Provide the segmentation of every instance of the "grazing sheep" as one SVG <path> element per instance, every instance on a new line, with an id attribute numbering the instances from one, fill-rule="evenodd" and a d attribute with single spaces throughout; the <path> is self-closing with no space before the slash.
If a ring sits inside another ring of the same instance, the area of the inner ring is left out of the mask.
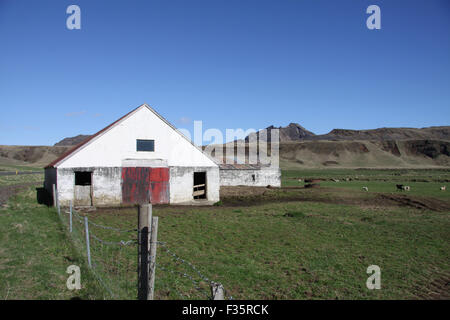
<path id="1" fill-rule="evenodd" d="M 406 191 L 410 191 L 410 186 L 403 186 L 403 188 L 402 189 Z"/>
<path id="2" fill-rule="evenodd" d="M 397 184 L 396 186 L 397 190 L 403 190 L 403 187 L 405 187 L 401 184 Z"/>
<path id="3" fill-rule="evenodd" d="M 368 187 L 365 186 L 361 188 L 365 191 L 368 191 Z"/>
<path id="4" fill-rule="evenodd" d="M 446 186 L 441 186 L 440 189 L 441 191 L 445 191 L 446 190 Z"/>
<path id="5" fill-rule="evenodd" d="M 298 182 L 302 182 L 302 179 L 298 179 Z"/>
<path id="6" fill-rule="evenodd" d="M 332 181 L 336 182 L 340 182 L 339 181 L 338 179 L 332 179 Z"/>

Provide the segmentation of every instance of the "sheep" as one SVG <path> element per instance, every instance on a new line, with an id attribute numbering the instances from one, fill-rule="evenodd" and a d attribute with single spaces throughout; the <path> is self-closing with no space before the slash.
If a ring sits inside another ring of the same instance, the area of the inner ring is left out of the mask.
<path id="1" fill-rule="evenodd" d="M 338 179 L 332 179 L 332 181 L 336 182 L 340 182 L 339 181 Z"/>
<path id="2" fill-rule="evenodd" d="M 367 192 L 368 191 L 368 187 L 366 186 L 365 186 L 361 188 L 363 189 L 363 190 Z"/>
<path id="3" fill-rule="evenodd" d="M 396 185 L 397 189 L 397 190 L 406 191 L 410 191 L 410 186 L 402 185 L 403 184 L 398 184 Z"/>
<path id="4" fill-rule="evenodd" d="M 441 191 L 445 191 L 446 190 L 446 186 L 441 186 L 440 189 Z"/>

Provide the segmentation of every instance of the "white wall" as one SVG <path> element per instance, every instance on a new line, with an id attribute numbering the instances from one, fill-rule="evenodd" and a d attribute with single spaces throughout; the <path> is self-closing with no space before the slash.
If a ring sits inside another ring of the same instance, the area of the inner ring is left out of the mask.
<path id="1" fill-rule="evenodd" d="M 93 194 L 93 205 L 98 206 L 119 205 L 122 201 L 121 176 L 121 167 L 109 168 L 97 168 L 88 167 L 84 168 L 57 168 L 57 185 L 60 204 L 65 206 L 69 205 L 69 201 L 74 199 L 75 176 L 74 171 L 89 171 L 93 172 L 92 180 Z"/>
<path id="2" fill-rule="evenodd" d="M 219 193 L 220 189 L 219 180 L 219 167 L 170 167 L 170 203 L 181 203 L 193 201 L 193 186 L 194 180 L 193 178 L 194 172 L 206 172 L 206 181 L 207 201 L 216 202 L 220 199 Z"/>
<path id="3" fill-rule="evenodd" d="M 248 186 L 266 186 L 270 185 L 274 187 L 281 187 L 281 170 L 278 168 L 265 168 L 261 169 L 220 169 L 220 186 L 237 186 L 241 185 Z M 252 175 L 256 176 L 255 177 L 255 181 L 253 181 Z"/>
<path id="4" fill-rule="evenodd" d="M 162 159 L 166 160 L 168 166 L 179 166 L 184 167 L 201 166 L 218 167 L 215 163 L 162 120 L 153 112 L 145 106 L 141 106 L 127 118 L 106 132 L 101 136 L 97 137 L 57 165 L 58 168 L 82 167 L 121 167 L 123 159 Z M 155 140 L 155 152 L 136 152 L 136 139 L 151 139 Z"/>

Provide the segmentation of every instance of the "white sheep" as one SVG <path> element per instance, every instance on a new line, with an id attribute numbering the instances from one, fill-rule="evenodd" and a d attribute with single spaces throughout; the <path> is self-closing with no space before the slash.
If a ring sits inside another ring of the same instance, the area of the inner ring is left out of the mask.
<path id="1" fill-rule="evenodd" d="M 365 186 L 361 188 L 363 189 L 363 190 L 367 192 L 368 191 L 368 187 L 366 186 Z"/>
<path id="2" fill-rule="evenodd" d="M 440 189 L 441 191 L 445 191 L 446 190 L 446 186 L 441 186 Z"/>

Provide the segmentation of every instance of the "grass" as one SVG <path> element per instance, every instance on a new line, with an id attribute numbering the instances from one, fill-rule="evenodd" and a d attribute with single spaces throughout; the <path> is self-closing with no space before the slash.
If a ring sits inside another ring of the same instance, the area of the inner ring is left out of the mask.
<path id="1" fill-rule="evenodd" d="M 434 188 L 447 178 L 450 172 L 443 170 L 427 171 L 353 170 L 283 171 L 283 185 L 299 185 L 298 178 L 316 177 L 341 179 L 350 176 L 365 179 L 337 183 L 332 181 L 320 182 L 330 188 L 273 191 L 276 198 L 257 198 L 265 201 L 231 203 L 224 198 L 220 206 L 200 207 L 180 206 L 154 206 L 153 214 L 159 217 L 158 241 L 166 242 L 167 248 L 195 266 L 198 271 L 210 279 L 222 283 L 227 291 L 236 299 L 424 299 L 449 298 L 447 284 L 450 277 L 450 213 L 396 206 L 369 206 L 365 203 L 378 193 L 395 192 L 390 189 L 397 179 L 407 181 L 412 190 L 407 195 L 414 199 L 420 196 L 448 201 L 446 194 L 437 192 Z M 67 299 L 77 295 L 87 299 L 102 299 L 106 293 L 86 270 L 81 230 L 75 242 L 69 240 L 54 210 L 35 204 L 35 193 L 30 189 L 9 202 L 9 207 L 0 210 L 0 230 L 3 244 L 0 265 L 0 295 L 9 299 Z M 207 283 L 187 264 L 175 259 L 160 245 L 157 257 L 158 268 L 156 273 L 155 294 L 157 299 L 201 299 L 208 290 Z M 117 249 L 102 245 L 92 240 L 92 257 L 99 273 L 120 299 L 135 299 L 136 246 L 128 246 Z M 91 222 L 122 229 L 136 229 L 137 215 L 135 208 L 109 208 L 87 213 Z M 80 292 L 70 292 L 65 287 L 65 269 L 70 264 L 79 264 L 87 278 Z M 132 233 L 123 233 L 92 227 L 89 232 L 107 241 L 128 240 L 136 236 Z M 366 289 L 367 267 L 374 264 L 380 266 L 382 290 L 370 290 Z M 353 201 L 349 204 L 339 202 L 339 192 L 332 193 L 326 190 L 344 190 L 343 195 L 351 196 Z M 312 201 L 286 200 L 300 193 Z M 361 184 L 369 186 L 369 192 L 344 192 L 360 189 Z M 336 197 L 333 202 L 321 201 Z M 194 283 L 184 274 L 194 277 Z"/>
<path id="2" fill-rule="evenodd" d="M 181 257 L 191 262 L 205 275 L 215 281 L 221 282 L 234 298 L 243 299 L 407 299 L 429 296 L 431 290 L 429 286 L 432 281 L 443 281 L 449 277 L 450 246 L 448 233 L 450 222 L 448 214 L 404 208 L 373 210 L 352 206 L 307 202 L 293 203 L 275 203 L 236 209 L 222 207 L 198 208 L 154 207 L 154 214 L 159 216 L 159 241 L 163 241 Z M 194 289 L 191 282 L 162 271 L 157 271 L 156 294 L 159 299 L 180 298 L 179 293 L 188 298 L 201 298 Z M 123 210 L 91 214 L 91 219 L 123 227 L 135 225 L 136 210 Z M 367 267 L 373 264 L 380 265 L 382 274 L 382 290 L 370 291 L 365 286 Z M 157 262 L 176 270 L 180 266 L 173 263 L 163 250 L 159 250 Z M 195 277 L 195 272 L 186 267 L 184 270 Z"/>
<path id="3" fill-rule="evenodd" d="M 330 169 L 326 170 L 295 170 L 283 171 L 282 178 L 282 182 L 283 186 L 304 186 L 304 179 L 312 178 L 325 179 L 319 183 L 323 187 L 343 188 L 357 190 L 362 190 L 362 186 L 367 186 L 370 192 L 399 193 L 396 188 L 396 184 L 402 184 L 410 186 L 411 190 L 406 194 L 414 196 L 421 196 L 432 197 L 440 199 L 449 200 L 450 196 L 447 192 L 440 191 L 441 186 L 449 185 L 450 177 L 450 170 L 444 169 L 417 169 L 413 170 L 399 169 L 362 169 L 358 170 L 342 169 Z M 345 178 L 350 178 L 352 181 L 345 181 Z M 336 178 L 339 182 L 330 181 Z M 297 181 L 300 177 L 303 181 L 301 182 Z"/>
<path id="4" fill-rule="evenodd" d="M 0 176 L 0 186 L 7 186 L 19 184 L 30 183 L 36 183 L 41 182 L 45 179 L 43 174 L 25 174 L 23 175 L 12 175 Z"/>
<path id="5" fill-rule="evenodd" d="M 0 236 L 2 245 L 0 251 L 0 298 L 5 300 L 12 299 L 70 299 L 76 297 L 83 299 L 101 299 L 104 293 L 87 270 L 85 260 L 73 246 L 59 220 L 56 210 L 36 203 L 35 189 L 30 188 L 14 197 L 8 203 L 8 207 L 0 209 Z M 82 289 L 78 291 L 71 291 L 67 289 L 66 282 L 69 275 L 66 272 L 67 267 L 73 264 L 81 267 L 81 281 Z"/>
<path id="6" fill-rule="evenodd" d="M 16 165 L 0 164 L 0 171 L 11 171 L 15 172 L 16 171 L 42 171 L 43 173 L 43 168 L 41 167 L 30 166 Z"/>

